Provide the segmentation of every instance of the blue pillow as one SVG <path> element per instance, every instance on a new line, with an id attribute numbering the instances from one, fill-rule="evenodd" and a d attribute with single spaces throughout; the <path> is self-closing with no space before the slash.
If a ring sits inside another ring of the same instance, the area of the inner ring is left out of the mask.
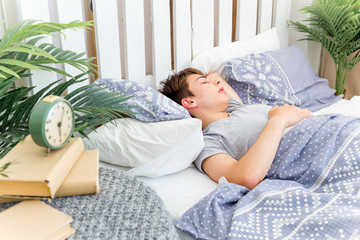
<path id="1" fill-rule="evenodd" d="M 285 103 L 294 105 L 314 111 L 330 105 L 343 97 L 343 95 L 335 96 L 335 90 L 328 87 L 328 80 L 321 78 L 314 73 L 310 64 L 301 50 L 297 45 L 294 45 L 282 50 L 272 51 L 261 53 L 246 55 L 248 56 L 233 59 L 226 62 L 225 67 L 226 77 L 229 83 L 239 95 L 242 100 L 245 104 L 254 103 L 260 103 L 272 106 L 285 104 Z"/>
<path id="2" fill-rule="evenodd" d="M 131 96 L 133 97 L 121 104 L 129 106 L 136 106 L 130 110 L 135 113 L 134 118 L 144 122 L 154 122 L 170 120 L 175 120 L 189 118 L 191 117 L 187 110 L 169 98 L 152 88 L 140 83 L 129 80 L 114 79 L 108 78 L 98 78 L 94 83 L 100 83 L 105 85 L 111 91 L 116 92 L 120 92 L 127 96 Z"/>

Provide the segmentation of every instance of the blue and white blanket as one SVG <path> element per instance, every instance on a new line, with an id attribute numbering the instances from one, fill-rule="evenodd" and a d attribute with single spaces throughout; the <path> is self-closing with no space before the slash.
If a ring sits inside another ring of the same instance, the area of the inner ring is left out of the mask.
<path id="1" fill-rule="evenodd" d="M 176 227 L 198 239 L 360 239 L 360 118 L 347 117 L 340 115 L 320 115 L 305 120 L 295 126 L 283 137 L 274 161 L 264 181 L 251 191 L 243 186 L 229 183 L 220 184 L 218 188 L 199 202 L 185 213 L 176 223 Z"/>

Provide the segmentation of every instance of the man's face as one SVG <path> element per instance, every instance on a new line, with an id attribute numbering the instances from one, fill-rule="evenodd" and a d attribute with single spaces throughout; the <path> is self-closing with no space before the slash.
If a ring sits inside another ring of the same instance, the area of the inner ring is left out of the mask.
<path id="1" fill-rule="evenodd" d="M 187 82 L 189 86 L 190 91 L 194 94 L 194 100 L 198 107 L 205 108 L 217 109 L 222 111 L 226 110 L 229 103 L 229 99 L 224 88 L 221 84 L 220 80 L 216 79 L 210 79 L 204 75 L 192 74 L 187 77 Z"/>

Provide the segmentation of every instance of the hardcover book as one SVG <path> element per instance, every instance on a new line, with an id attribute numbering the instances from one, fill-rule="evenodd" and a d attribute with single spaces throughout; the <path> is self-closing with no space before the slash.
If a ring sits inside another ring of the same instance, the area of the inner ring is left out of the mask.
<path id="1" fill-rule="evenodd" d="M 8 176 L 0 176 L 0 196 L 11 197 L 42 197 L 53 198 L 62 183 L 76 162 L 84 151 L 84 145 L 81 138 L 73 138 L 63 147 L 57 150 L 52 150 L 47 155 L 47 149 L 39 146 L 35 144 L 30 135 L 20 142 L 1 160 L 1 164 L 11 163 L 4 173 Z"/>
<path id="2" fill-rule="evenodd" d="M 55 197 L 61 197 L 77 195 L 93 194 L 97 194 L 99 191 L 99 154 L 97 150 L 85 150 L 78 160 L 55 194 Z M 0 197 L 0 203 L 14 202 L 29 199 L 29 197 Z"/>
<path id="3" fill-rule="evenodd" d="M 75 232 L 73 228 L 69 224 L 74 220 L 69 216 L 39 200 L 26 200 L 11 207 L 1 212 L 0 213 L 0 233 L 1 239 L 14 240 L 50 240 L 59 239 L 57 240 L 65 239 Z"/>
<path id="4" fill-rule="evenodd" d="M 83 153 L 58 190 L 55 194 L 55 197 L 60 197 L 76 195 L 95 194 L 99 192 L 99 154 L 97 150 L 87 150 L 83 152 Z"/>

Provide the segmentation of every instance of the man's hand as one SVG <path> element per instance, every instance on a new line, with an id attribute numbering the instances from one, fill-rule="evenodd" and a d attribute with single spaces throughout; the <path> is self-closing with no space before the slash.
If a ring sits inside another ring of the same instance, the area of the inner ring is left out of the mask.
<path id="1" fill-rule="evenodd" d="M 218 154 L 211 156 L 203 161 L 202 168 L 213 180 L 218 181 L 221 176 L 224 176 L 229 182 L 236 183 L 251 189 L 261 182 L 266 175 L 271 165 L 274 158 L 285 128 L 292 126 L 304 119 L 312 116 L 311 111 L 286 104 L 281 107 L 275 105 L 269 112 L 269 121 L 256 141 L 246 154 L 241 158 L 237 160 L 226 154 Z"/>
<path id="2" fill-rule="evenodd" d="M 277 121 L 279 125 L 280 124 L 284 124 L 284 128 L 286 128 L 294 125 L 306 118 L 308 118 L 312 116 L 312 114 L 310 110 L 300 108 L 293 105 L 284 104 L 284 105 L 280 107 L 278 106 L 274 106 L 269 112 L 269 121 Z"/>

